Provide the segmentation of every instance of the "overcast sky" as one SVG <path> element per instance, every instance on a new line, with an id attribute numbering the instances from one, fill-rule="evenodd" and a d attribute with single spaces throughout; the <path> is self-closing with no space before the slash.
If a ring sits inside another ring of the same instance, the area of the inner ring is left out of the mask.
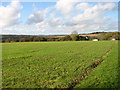
<path id="1" fill-rule="evenodd" d="M 0 26 L 2 30 L 2 34 L 24 34 L 39 35 L 58 34 L 71 34 L 72 31 L 76 31 L 79 33 L 97 32 L 100 31 L 117 31 L 118 29 L 118 3 L 108 2 L 83 2 L 71 2 L 74 0 L 60 0 L 56 2 L 2 2 L 2 4 L 0 7 Z"/>

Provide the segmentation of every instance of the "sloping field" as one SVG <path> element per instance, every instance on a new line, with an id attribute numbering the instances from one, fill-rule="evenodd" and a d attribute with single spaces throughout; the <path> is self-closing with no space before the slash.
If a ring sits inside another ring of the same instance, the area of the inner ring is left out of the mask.
<path id="1" fill-rule="evenodd" d="M 3 50 L 3 61 L 2 59 L 3 67 L 2 65 L 3 74 L 2 72 L 3 78 L 2 76 L 3 82 L 3 88 L 71 88 L 69 89 L 76 88 L 81 88 L 98 87 L 102 88 L 106 87 L 110 88 L 111 87 L 118 87 L 118 73 L 117 75 L 118 67 L 118 41 L 100 41 L 96 42 L 90 41 L 74 41 L 68 42 L 70 41 L 66 42 L 36 42 L 8 43 L 4 43 L 2 44 Z"/>

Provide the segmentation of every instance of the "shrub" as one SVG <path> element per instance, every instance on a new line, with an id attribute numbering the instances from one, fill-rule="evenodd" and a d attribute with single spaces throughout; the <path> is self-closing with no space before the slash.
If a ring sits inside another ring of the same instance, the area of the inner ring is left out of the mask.
<path id="1" fill-rule="evenodd" d="M 68 35 L 64 36 L 62 39 L 61 37 L 61 41 L 71 41 L 73 39 L 69 36 L 71 35 Z"/>
<path id="2" fill-rule="evenodd" d="M 71 35 L 72 40 L 74 41 L 78 41 L 79 39 L 79 35 L 75 34 Z"/>

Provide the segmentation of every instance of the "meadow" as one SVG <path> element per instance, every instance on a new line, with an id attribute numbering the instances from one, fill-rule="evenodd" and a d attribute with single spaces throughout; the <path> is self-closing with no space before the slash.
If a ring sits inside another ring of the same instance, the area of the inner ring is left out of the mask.
<path id="1" fill-rule="evenodd" d="M 28 42 L 8 43 L 2 43 L 2 84 L 3 88 L 71 88 L 69 89 L 76 88 L 117 88 L 118 86 L 118 67 L 119 69 L 118 62 L 118 41 L 69 41 L 66 41 L 62 42 Z"/>

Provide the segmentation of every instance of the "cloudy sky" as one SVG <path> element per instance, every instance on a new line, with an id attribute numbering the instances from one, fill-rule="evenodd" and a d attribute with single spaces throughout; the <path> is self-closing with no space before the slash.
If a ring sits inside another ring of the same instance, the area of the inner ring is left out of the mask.
<path id="1" fill-rule="evenodd" d="M 11 2 L 2 2 L 1 6 L 0 7 L 0 27 L 2 31 L 1 33 L 4 34 L 22 34 L 41 35 L 46 35 L 51 34 L 49 35 L 56 34 L 71 34 L 72 31 L 76 31 L 79 33 L 85 33 L 103 31 L 117 31 L 118 29 L 118 3 L 108 2 L 73 2 L 73 0 L 60 0 L 56 2 L 17 2 L 19 1 Z"/>

